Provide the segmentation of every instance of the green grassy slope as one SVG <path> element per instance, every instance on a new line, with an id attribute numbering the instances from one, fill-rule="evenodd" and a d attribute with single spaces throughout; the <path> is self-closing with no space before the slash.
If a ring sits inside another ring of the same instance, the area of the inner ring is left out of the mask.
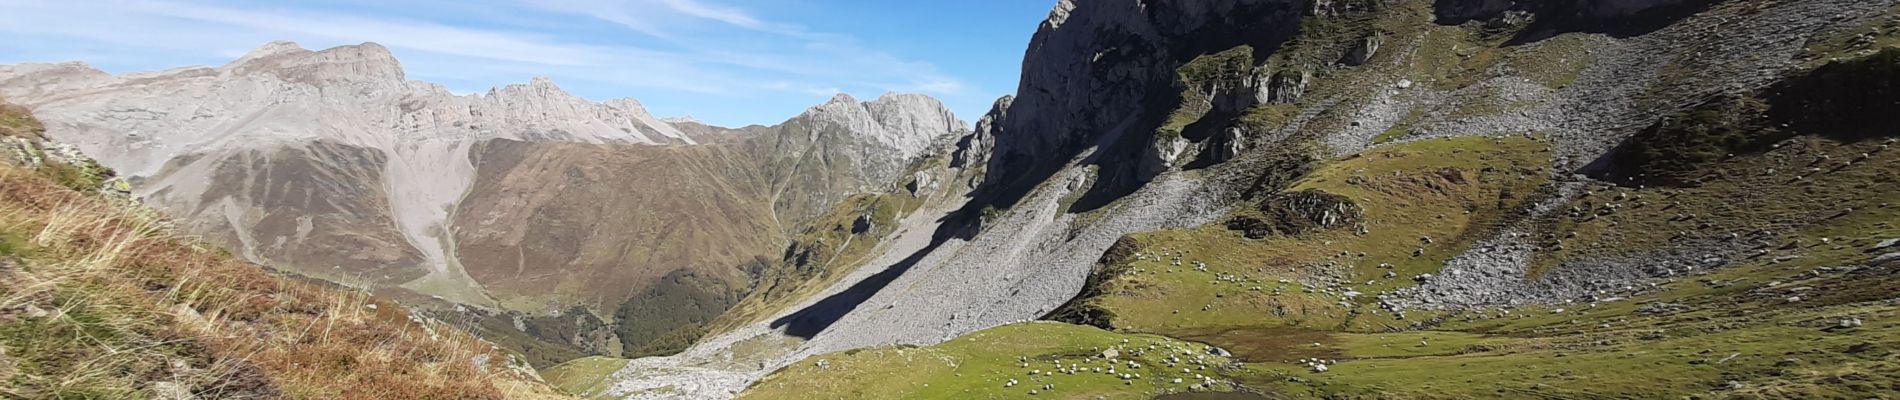
<path id="1" fill-rule="evenodd" d="M 595 356 L 574 359 L 564 363 L 544 369 L 540 374 L 547 383 L 565 392 L 579 396 L 590 397 L 598 395 L 605 391 L 613 383 L 607 378 L 627 365 L 628 360 L 616 358 Z"/>
<path id="2" fill-rule="evenodd" d="M 929 399 L 968 399 L 1029 397 L 1131 399 L 1196 387 L 1231 390 L 1224 382 L 1208 385 L 1204 378 L 1217 375 L 1232 359 L 1208 354 L 1206 346 L 1158 336 L 1120 334 L 1089 327 L 1047 322 L 1032 322 L 979 331 L 940 345 L 923 348 L 899 347 L 851 351 L 809 359 L 759 382 L 741 398 L 756 399 L 807 398 L 811 399 L 904 398 Z"/>

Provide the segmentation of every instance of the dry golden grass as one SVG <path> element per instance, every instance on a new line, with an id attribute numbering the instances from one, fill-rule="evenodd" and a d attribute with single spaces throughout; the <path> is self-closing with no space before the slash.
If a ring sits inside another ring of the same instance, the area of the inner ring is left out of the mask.
<path id="1" fill-rule="evenodd" d="M 561 398 L 529 373 L 510 369 L 510 357 L 474 337 L 431 322 L 418 322 L 400 307 L 360 292 L 287 279 L 174 235 L 162 219 L 64 188 L 32 172 L 0 164 L 0 398 L 165 398 L 187 393 L 200 398 L 448 399 Z"/>
<path id="2" fill-rule="evenodd" d="M 41 124 L 30 116 L 30 111 L 23 107 L 8 103 L 4 98 L 0 98 L 0 137 L 15 136 L 22 136 L 36 139 L 41 138 L 44 130 Z"/>

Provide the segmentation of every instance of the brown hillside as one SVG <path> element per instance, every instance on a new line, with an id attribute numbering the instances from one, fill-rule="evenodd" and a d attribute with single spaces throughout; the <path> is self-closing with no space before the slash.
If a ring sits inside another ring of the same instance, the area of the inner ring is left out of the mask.
<path id="1" fill-rule="evenodd" d="M 528 374 L 510 369 L 510 357 L 463 333 L 415 320 L 399 306 L 361 293 L 289 280 L 173 235 L 166 221 L 97 196 L 80 194 L 30 171 L 0 164 L 0 350 L 0 398 L 190 398 L 457 399 L 540 398 L 559 397 Z"/>

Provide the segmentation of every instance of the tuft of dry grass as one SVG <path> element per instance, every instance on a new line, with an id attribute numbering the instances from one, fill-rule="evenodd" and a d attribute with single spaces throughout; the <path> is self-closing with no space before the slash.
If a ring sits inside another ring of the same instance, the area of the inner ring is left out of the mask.
<path id="1" fill-rule="evenodd" d="M 0 398 L 192 398 L 455 399 L 561 398 L 529 372 L 516 367 L 512 357 L 469 335 L 407 313 L 402 307 L 363 293 L 282 278 L 176 235 L 161 218 L 67 189 L 34 172 L 0 165 Z"/>
<path id="2" fill-rule="evenodd" d="M 44 128 L 36 119 L 32 118 L 29 110 L 24 107 L 8 103 L 4 98 L 0 98 L 0 137 L 20 136 L 35 139 L 43 139 Z"/>

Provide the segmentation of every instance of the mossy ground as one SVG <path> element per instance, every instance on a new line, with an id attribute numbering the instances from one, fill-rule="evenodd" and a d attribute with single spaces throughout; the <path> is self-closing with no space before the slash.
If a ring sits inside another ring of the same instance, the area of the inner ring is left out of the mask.
<path id="1" fill-rule="evenodd" d="M 608 379 L 613 373 L 619 371 L 629 362 L 625 359 L 595 356 L 576 359 L 542 370 L 541 375 L 546 382 L 565 392 L 579 396 L 590 397 L 602 394 L 613 384 Z"/>
<path id="2" fill-rule="evenodd" d="M 1806 67 L 1816 67 L 1831 62 L 1868 56 L 1882 49 L 1900 47 L 1900 5 L 1896 5 L 1887 12 L 1884 18 L 1871 18 L 1860 24 L 1852 26 L 1846 26 L 1826 33 L 1811 41 L 1798 60 Z"/>
<path id="3" fill-rule="evenodd" d="M 1425 114 L 1423 110 L 1415 110 L 1401 119 L 1391 127 L 1373 138 L 1372 142 L 1374 145 L 1385 144 L 1403 138 L 1412 134 L 1411 129 L 1423 118 Z"/>
<path id="4" fill-rule="evenodd" d="M 1517 211 L 1538 191 L 1548 173 L 1548 152 L 1539 140 L 1517 137 L 1429 140 L 1385 148 L 1333 162 L 1294 184 L 1288 191 L 1313 190 L 1345 196 L 1365 210 L 1363 236 L 1353 227 L 1252 241 L 1219 225 L 1133 235 L 1145 257 L 1128 264 L 1128 272 L 1106 283 L 1106 295 L 1092 303 L 1114 315 L 1114 326 L 1127 330 L 1191 336 L 1202 330 L 1244 327 L 1302 327 L 1308 329 L 1382 330 L 1402 323 L 1360 310 L 1373 293 L 1411 285 L 1410 276 L 1437 271 L 1438 265 L 1493 229 L 1505 214 Z M 1344 303 L 1341 293 L 1321 293 L 1325 283 L 1342 283 L 1365 295 Z M 1237 215 L 1254 214 L 1258 211 L 1244 208 Z M 1205 263 L 1206 271 L 1196 270 L 1196 262 Z"/>

